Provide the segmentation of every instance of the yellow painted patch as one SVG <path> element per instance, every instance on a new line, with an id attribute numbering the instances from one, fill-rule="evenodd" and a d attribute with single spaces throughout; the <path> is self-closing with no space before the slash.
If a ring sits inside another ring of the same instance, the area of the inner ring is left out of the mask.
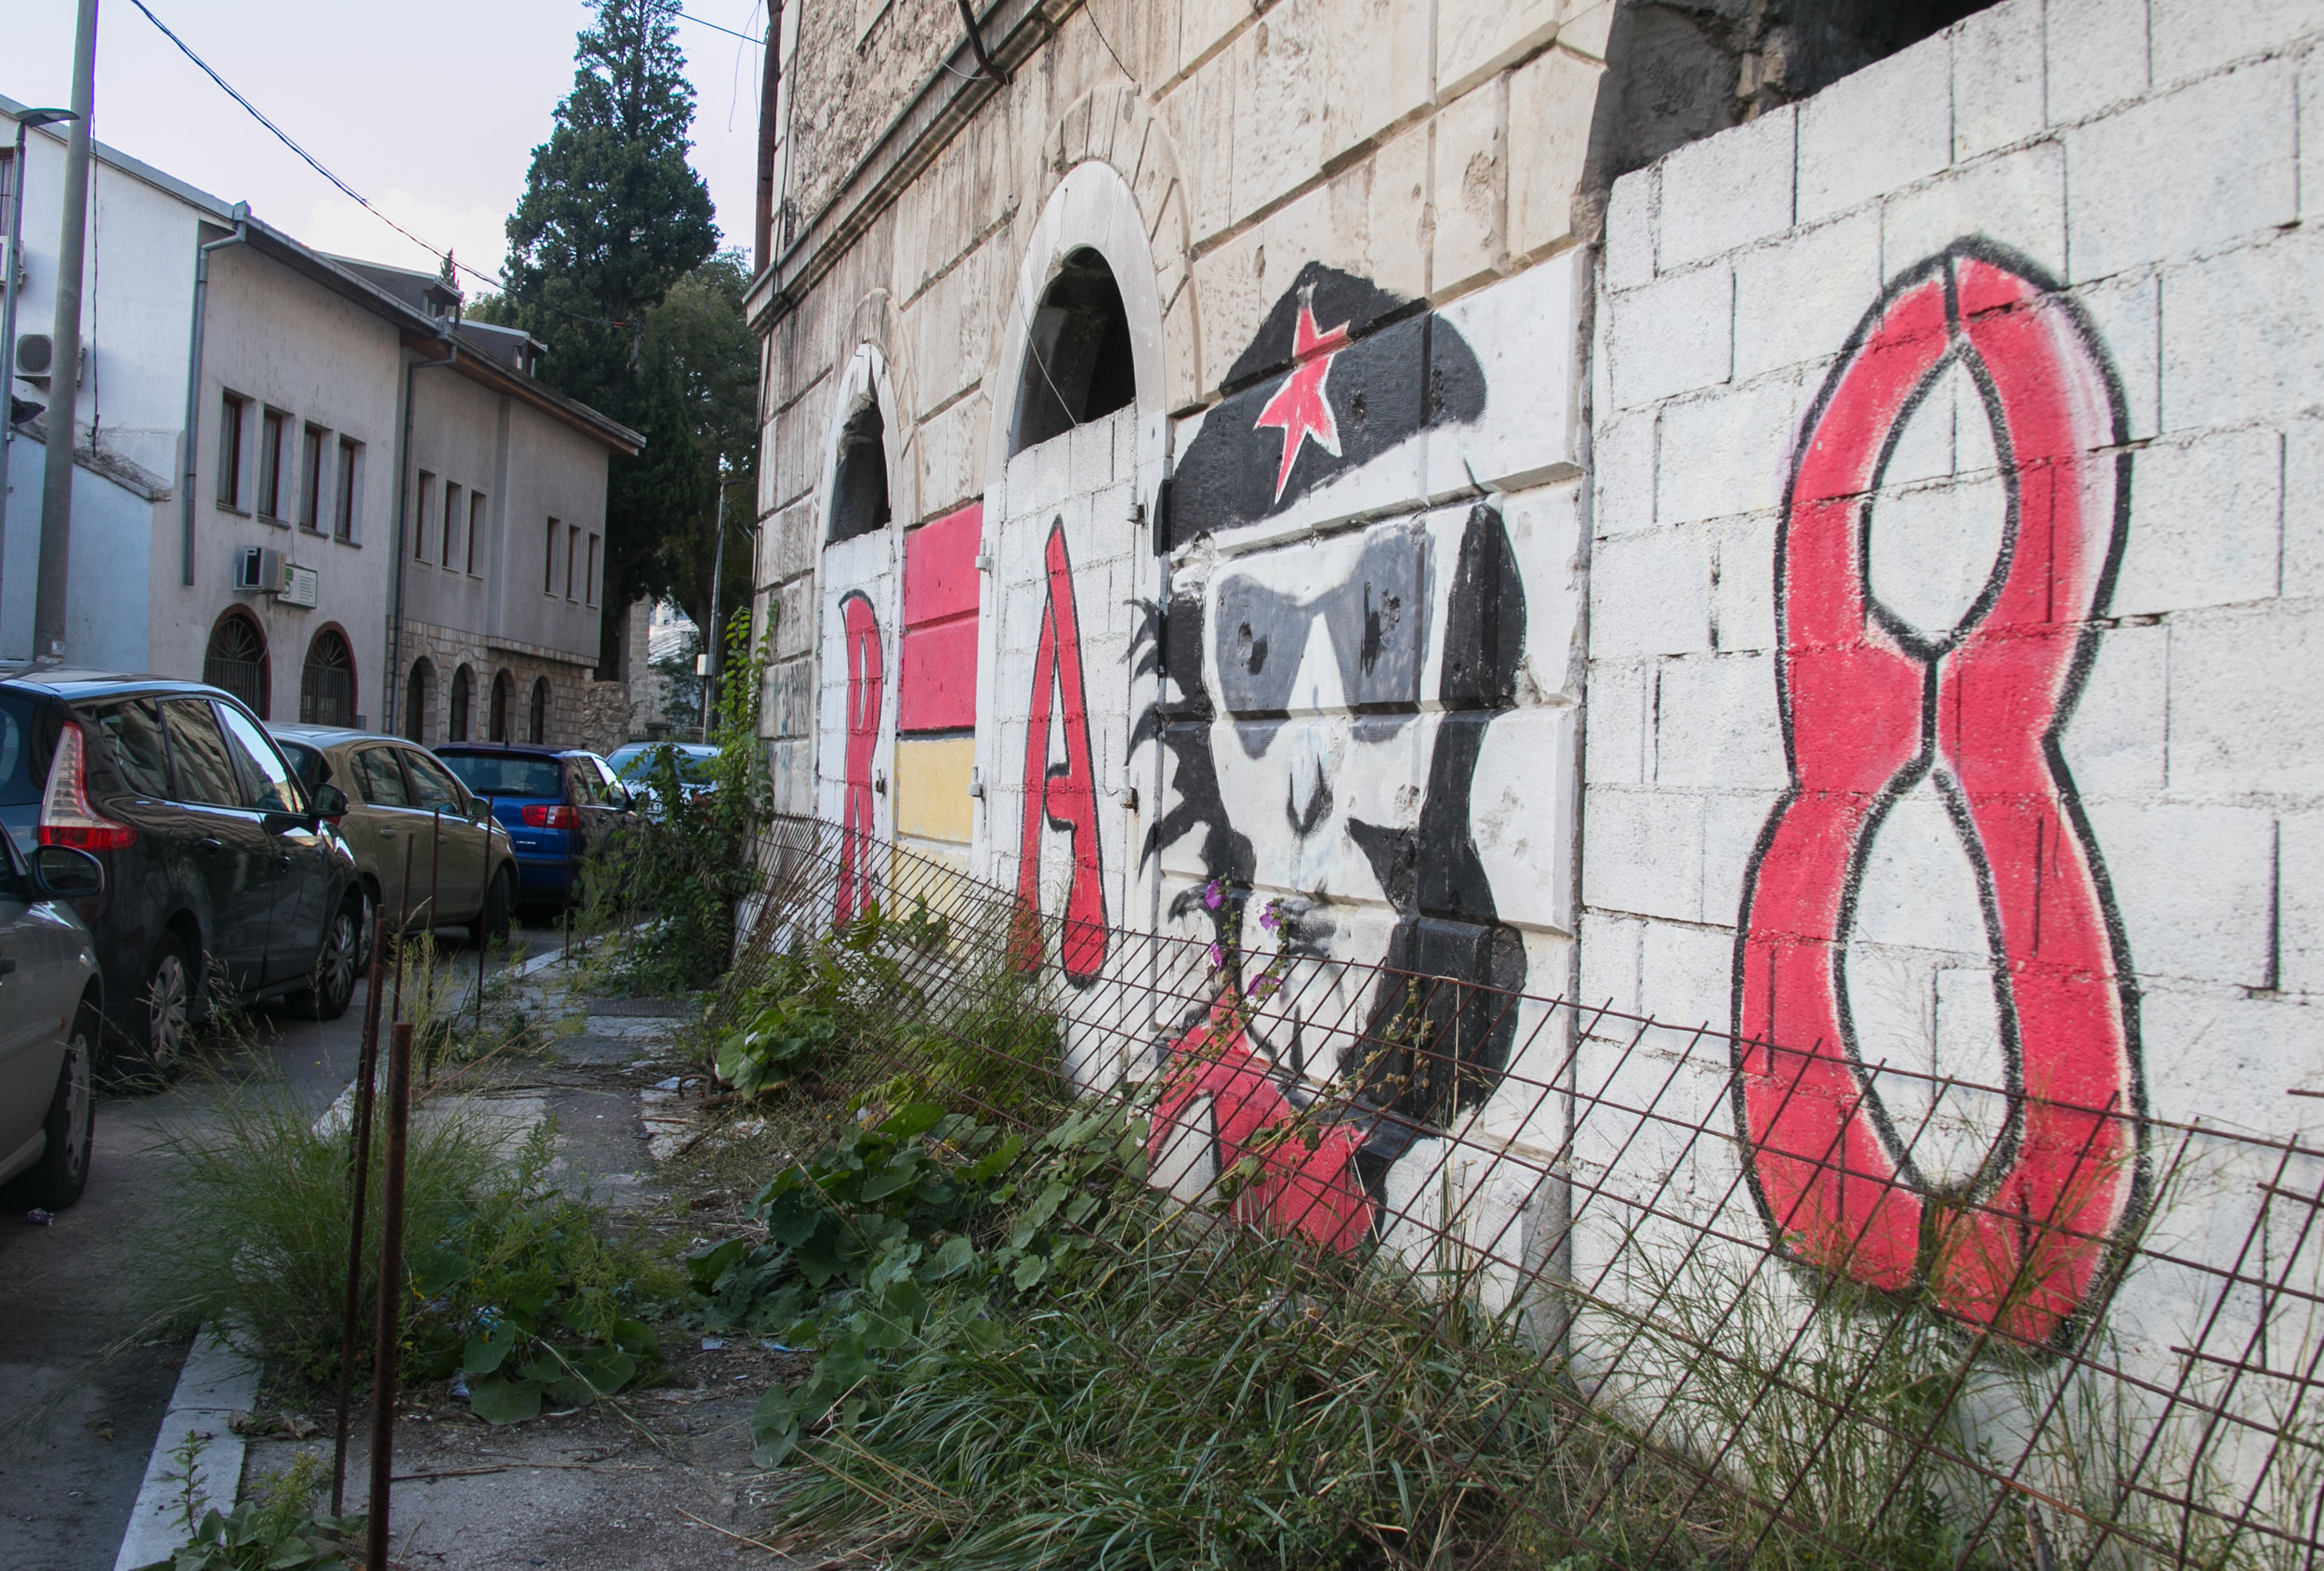
<path id="1" fill-rule="evenodd" d="M 900 737 L 895 744 L 894 764 L 896 784 L 895 829 L 898 836 L 967 845 L 972 835 L 971 800 L 969 792 L 974 759 L 973 737 L 920 738 Z"/>

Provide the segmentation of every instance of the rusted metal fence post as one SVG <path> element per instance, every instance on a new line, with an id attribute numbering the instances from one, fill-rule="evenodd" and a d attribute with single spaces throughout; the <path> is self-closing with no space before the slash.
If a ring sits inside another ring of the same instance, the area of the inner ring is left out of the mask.
<path id="1" fill-rule="evenodd" d="M 383 985 L 384 921 L 375 913 L 372 928 L 364 1022 L 351 1117 L 350 1163 L 350 1221 L 337 1379 L 331 1512 L 335 1517 L 343 1513 L 352 1373 L 359 1325 L 363 1250 L 365 1231 L 371 1134 L 378 1058 L 377 1050 Z"/>
<path id="2" fill-rule="evenodd" d="M 403 1290 L 402 1253 L 413 1031 L 410 1022 L 395 1023 L 388 1068 L 381 1234 L 375 1327 L 373 1430 L 369 1463 L 366 1571 L 386 1571 L 388 1564 L 401 1304 Z"/>

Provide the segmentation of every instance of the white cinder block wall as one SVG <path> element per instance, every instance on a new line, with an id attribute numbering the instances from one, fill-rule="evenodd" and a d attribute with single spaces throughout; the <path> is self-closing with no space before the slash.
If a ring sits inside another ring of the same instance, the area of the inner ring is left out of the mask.
<path id="1" fill-rule="evenodd" d="M 2128 478 L 2118 567 L 2087 619 L 2094 650 L 2058 746 L 2063 791 L 2102 859 L 2133 983 L 2129 1010 L 2150 1117 L 2289 1135 L 2315 1114 L 2287 1091 L 2324 1081 L 2324 7 L 2248 0 L 2010 0 L 1790 107 L 1678 151 L 1615 185 L 1604 246 L 1594 370 L 1594 506 L 1582 831 L 1581 995 L 1588 1000 L 1726 1030 L 1737 1010 L 1737 928 L 1755 848 L 1790 779 L 1778 693 L 1778 534 L 1803 425 L 1851 336 L 1910 269 L 1964 241 L 2007 249 L 2059 293 L 2031 311 L 2077 329 L 2119 388 L 2119 443 L 2100 408 L 2082 472 L 2093 487 Z M 1862 1060 L 1997 1082 L 2004 1057 L 1976 870 L 1934 783 L 1922 783 L 1881 821 L 1860 863 L 1846 985 Z M 2014 571 L 2000 556 L 2008 488 L 1978 384 L 1956 370 L 1906 417 L 1871 502 L 1866 574 L 1873 602 L 1932 640 L 1976 619 L 1979 590 Z M 1941 1174 L 1966 1180 L 1993 1133 L 1968 1109 L 1934 1126 L 1921 1155 Z M 1700 1049 L 1663 1100 L 1672 1116 L 1713 1116 L 1729 1085 Z M 1886 719 L 1870 687 L 1855 721 L 1873 733 Z M 2020 517 L 2020 553 L 2053 521 Z M 1670 1064 L 1620 1075 L 1659 1088 Z"/>

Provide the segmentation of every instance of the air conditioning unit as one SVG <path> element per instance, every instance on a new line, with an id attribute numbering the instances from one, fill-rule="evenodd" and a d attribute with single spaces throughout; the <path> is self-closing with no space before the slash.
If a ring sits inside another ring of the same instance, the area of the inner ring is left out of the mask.
<path id="1" fill-rule="evenodd" d="M 15 373 L 18 377 L 44 389 L 50 387 L 53 371 L 54 349 L 51 336 L 44 333 L 27 333 L 19 336 L 15 348 Z M 84 341 L 80 348 L 79 362 L 74 385 L 76 389 L 86 377 L 88 345 Z"/>
<path id="2" fill-rule="evenodd" d="M 279 594 L 284 587 L 284 565 L 282 552 L 277 548 L 249 546 L 233 554 L 233 587 L 238 591 Z"/>

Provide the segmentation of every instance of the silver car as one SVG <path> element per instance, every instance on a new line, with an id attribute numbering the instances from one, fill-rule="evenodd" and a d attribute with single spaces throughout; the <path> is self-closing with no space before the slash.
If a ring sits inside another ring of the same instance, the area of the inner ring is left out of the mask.
<path id="1" fill-rule="evenodd" d="M 62 846 L 38 846 L 27 855 L 0 835 L 0 1209 L 60 1208 L 78 1199 L 86 1182 L 93 1133 L 92 1066 L 101 1015 L 101 984 L 91 933 L 76 905 L 93 910 L 104 892 L 102 866 L 86 852 Z"/>

